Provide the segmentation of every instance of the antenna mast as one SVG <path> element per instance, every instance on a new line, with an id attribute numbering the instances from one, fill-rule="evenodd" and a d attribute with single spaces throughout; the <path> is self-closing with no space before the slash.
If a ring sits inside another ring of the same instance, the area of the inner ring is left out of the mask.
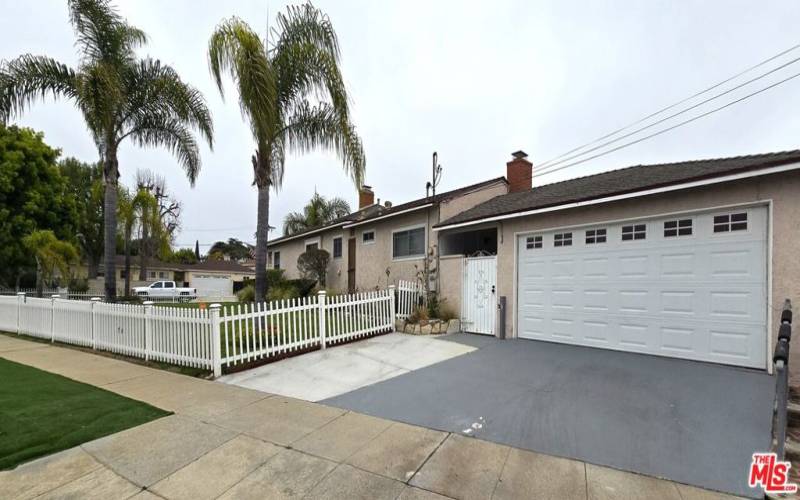
<path id="1" fill-rule="evenodd" d="M 442 168 L 438 161 L 438 153 L 433 151 L 432 160 L 432 176 L 431 180 L 426 185 L 426 197 L 431 196 L 435 196 L 436 192 L 436 188 L 441 179 L 442 172 Z M 429 192 L 431 193 L 429 196 Z"/>

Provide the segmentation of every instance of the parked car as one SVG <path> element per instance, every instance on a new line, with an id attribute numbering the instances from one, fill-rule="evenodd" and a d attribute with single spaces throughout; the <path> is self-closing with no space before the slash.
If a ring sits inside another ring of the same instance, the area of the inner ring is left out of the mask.
<path id="1" fill-rule="evenodd" d="M 133 287 L 134 295 L 144 298 L 162 299 L 169 298 L 188 301 L 197 297 L 197 291 L 195 288 L 181 287 L 177 287 L 174 281 L 157 281 L 147 286 Z"/>

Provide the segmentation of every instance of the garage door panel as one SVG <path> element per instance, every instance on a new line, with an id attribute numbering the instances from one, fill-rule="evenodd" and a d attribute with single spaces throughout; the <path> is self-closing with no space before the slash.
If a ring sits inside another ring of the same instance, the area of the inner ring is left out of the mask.
<path id="1" fill-rule="evenodd" d="M 646 221 L 647 232 L 645 240 L 621 241 L 621 228 L 625 223 L 606 225 L 607 243 L 586 245 L 583 228 L 573 228 L 573 247 L 553 247 L 553 232 L 543 232 L 543 248 L 526 250 L 523 237 L 518 244 L 518 335 L 522 337 L 761 368 L 766 367 L 766 208 L 748 208 L 748 230 L 737 233 L 713 233 L 713 213 L 693 215 L 693 234 L 689 237 L 664 237 L 664 218 Z"/>

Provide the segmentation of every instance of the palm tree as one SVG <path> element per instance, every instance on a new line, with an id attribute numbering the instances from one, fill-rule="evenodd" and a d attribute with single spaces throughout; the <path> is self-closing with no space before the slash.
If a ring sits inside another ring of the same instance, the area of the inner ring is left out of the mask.
<path id="1" fill-rule="evenodd" d="M 157 203 L 153 195 L 144 189 L 138 189 L 135 194 L 123 186 L 120 186 L 118 191 L 118 216 L 121 227 L 124 247 L 124 294 L 127 298 L 130 294 L 131 245 L 134 227 L 138 222 L 140 226 L 148 223 L 147 219 L 150 214 L 154 213 L 154 208 Z"/>
<path id="2" fill-rule="evenodd" d="M 347 94 L 340 70 L 338 41 L 329 18 L 309 3 L 289 8 L 277 16 L 277 29 L 272 31 L 272 40 L 263 42 L 247 23 L 235 17 L 222 21 L 209 40 L 209 65 L 220 93 L 224 96 L 222 74 L 229 73 L 238 91 L 240 109 L 250 128 L 255 144 L 255 152 L 251 158 L 258 198 L 255 259 L 256 263 L 255 301 L 264 300 L 266 293 L 266 267 L 270 188 L 279 188 L 282 182 L 286 153 L 306 153 L 313 149 L 332 149 L 337 153 L 345 170 L 357 186 L 361 185 L 365 169 L 365 158 L 361 142 L 350 120 Z"/>
<path id="3" fill-rule="evenodd" d="M 147 42 L 145 33 L 127 23 L 106 0 L 68 0 L 70 23 L 75 31 L 81 61 L 76 69 L 48 57 L 26 54 L 0 65 L 0 123 L 20 114 L 36 100 L 45 98 L 49 94 L 71 100 L 82 114 L 98 150 L 103 171 L 104 193 L 104 240 L 105 296 L 112 301 L 116 295 L 116 265 L 117 190 L 119 173 L 118 154 L 120 145 L 126 138 L 140 146 L 167 148 L 174 154 L 193 185 L 198 174 L 200 166 L 199 148 L 192 130 L 196 130 L 211 146 L 213 141 L 213 127 L 210 113 L 200 92 L 182 81 L 174 69 L 150 58 L 136 59 L 135 49 Z"/>
<path id="4" fill-rule="evenodd" d="M 78 259 L 78 252 L 72 244 L 58 239 L 51 230 L 36 230 L 23 238 L 23 244 L 34 257 L 36 264 L 36 282 L 37 296 L 42 298 L 44 282 L 51 284 L 56 275 L 55 271 L 59 272 L 62 279 L 68 282 L 70 277 L 70 268 Z"/>
<path id="5" fill-rule="evenodd" d="M 351 210 L 347 201 L 339 197 L 335 197 L 328 199 L 315 192 L 308 204 L 303 208 L 303 213 L 295 212 L 291 212 L 285 216 L 283 226 L 283 232 L 285 236 L 320 227 L 324 225 L 349 214 Z"/>

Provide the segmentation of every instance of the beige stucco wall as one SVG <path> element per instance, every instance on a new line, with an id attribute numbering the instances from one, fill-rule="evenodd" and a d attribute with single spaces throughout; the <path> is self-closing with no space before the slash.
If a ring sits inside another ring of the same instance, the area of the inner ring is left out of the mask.
<path id="1" fill-rule="evenodd" d="M 464 256 L 444 256 L 440 258 L 439 267 L 442 279 L 440 281 L 440 297 L 446 301 L 445 304 L 460 317 L 461 313 L 461 305 L 462 285 L 464 269 Z"/>
<path id="2" fill-rule="evenodd" d="M 502 194 L 507 193 L 508 185 L 505 181 L 498 181 L 498 183 L 491 185 L 477 191 L 471 192 L 444 202 L 440 203 L 440 221 L 444 221 L 476 205 Z"/>
<path id="3" fill-rule="evenodd" d="M 772 260 L 772 324 L 770 330 L 774 341 L 776 337 L 780 311 L 784 298 L 789 298 L 796 304 L 800 304 L 800 240 L 798 236 L 798 224 L 800 220 L 800 172 L 789 172 L 723 184 L 620 201 L 611 203 L 505 220 L 500 226 L 501 239 L 498 243 L 498 296 L 506 296 L 508 300 L 506 323 L 506 333 L 508 337 L 516 336 L 513 314 L 516 301 L 514 286 L 515 233 L 555 228 L 565 226 L 598 223 L 629 218 L 664 214 L 668 213 L 771 200 L 773 205 L 771 226 Z M 800 381 L 800 364 L 789 364 L 795 368 L 792 375 Z M 800 342 L 794 342 L 792 350 L 793 356 L 800 356 Z"/>
<path id="4" fill-rule="evenodd" d="M 340 227 L 307 236 L 302 236 L 296 239 L 268 246 L 268 252 L 280 251 L 281 255 L 281 267 L 284 271 L 284 276 L 289 279 L 296 279 L 301 277 L 297 267 L 297 261 L 299 257 L 305 250 L 306 242 L 319 241 L 322 249 L 326 250 L 330 255 L 330 262 L 326 279 L 326 287 L 332 289 L 340 291 L 346 291 L 347 285 L 347 232 Z M 343 239 L 342 248 L 342 258 L 333 259 L 333 240 L 340 235 Z"/>

